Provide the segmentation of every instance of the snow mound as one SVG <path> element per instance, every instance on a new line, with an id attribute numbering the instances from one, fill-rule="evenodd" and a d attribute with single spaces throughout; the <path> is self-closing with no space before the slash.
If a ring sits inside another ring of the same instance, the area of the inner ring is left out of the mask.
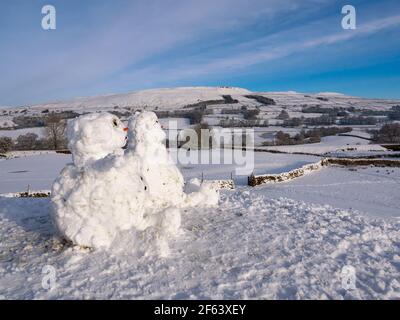
<path id="1" fill-rule="evenodd" d="M 181 221 L 179 208 L 193 206 L 214 205 L 218 203 L 218 192 L 206 183 L 198 185 L 199 190 L 188 195 L 184 191 L 184 180 L 180 172 L 171 159 L 164 143 L 165 135 L 154 112 L 142 112 L 129 119 L 127 149 L 123 152 L 122 147 L 125 143 L 125 130 L 119 119 L 107 113 L 86 115 L 69 122 L 68 133 L 69 143 L 74 163 L 66 166 L 54 183 L 52 189 L 52 218 L 57 229 L 62 236 L 80 246 L 95 248 L 108 248 L 120 232 L 132 229 L 141 231 L 150 228 L 157 228 L 161 237 L 162 254 L 167 254 L 168 250 L 165 240 L 178 234 Z"/>
<path id="2" fill-rule="evenodd" d="M 185 187 L 185 192 L 188 194 L 186 200 L 186 206 L 193 207 L 200 205 L 207 207 L 213 207 L 217 205 L 219 200 L 219 193 L 216 186 L 213 182 L 205 181 L 201 182 L 198 178 L 194 178 L 187 183 Z"/>

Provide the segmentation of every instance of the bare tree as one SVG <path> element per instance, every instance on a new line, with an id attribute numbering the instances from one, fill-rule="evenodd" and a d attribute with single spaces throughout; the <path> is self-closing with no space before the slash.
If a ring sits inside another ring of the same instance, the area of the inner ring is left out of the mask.
<path id="1" fill-rule="evenodd" d="M 379 130 L 373 132 L 373 140 L 378 143 L 400 143 L 400 124 L 396 123 L 391 123 L 393 124 L 386 124 Z"/>
<path id="2" fill-rule="evenodd" d="M 55 150 L 57 150 L 65 146 L 66 138 L 65 140 L 66 123 L 65 119 L 64 119 L 59 115 L 55 113 L 51 113 L 45 118 L 45 122 L 46 134 L 50 144 Z"/>

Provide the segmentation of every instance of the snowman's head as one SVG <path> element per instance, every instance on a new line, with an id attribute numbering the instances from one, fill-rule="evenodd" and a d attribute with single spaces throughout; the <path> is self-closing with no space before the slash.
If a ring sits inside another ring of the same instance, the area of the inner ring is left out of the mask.
<path id="1" fill-rule="evenodd" d="M 127 130 L 119 118 L 114 115 L 107 113 L 95 113 L 81 116 L 68 122 L 67 132 L 69 143 L 68 145 L 73 157 L 74 164 L 78 167 L 82 167 L 106 156 L 112 153 L 122 149 L 126 142 L 126 130 Z"/>
<path id="2" fill-rule="evenodd" d="M 144 111 L 144 112 L 136 114 L 129 122 L 129 146 L 132 147 L 138 145 L 151 145 L 160 144 L 166 139 L 166 135 L 161 126 L 157 117 L 155 113 L 153 112 Z"/>

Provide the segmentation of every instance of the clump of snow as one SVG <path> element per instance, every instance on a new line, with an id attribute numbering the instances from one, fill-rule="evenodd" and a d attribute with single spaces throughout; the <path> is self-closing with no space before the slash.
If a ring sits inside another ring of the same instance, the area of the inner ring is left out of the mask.
<path id="1" fill-rule="evenodd" d="M 179 207 L 216 205 L 218 202 L 218 193 L 214 188 L 206 183 L 198 185 L 199 190 L 188 195 L 183 191 L 184 183 L 182 175 L 171 159 L 164 144 L 165 135 L 154 112 L 143 112 L 129 119 L 129 130 L 127 148 L 124 153 L 122 147 L 125 143 L 124 129 L 120 121 L 110 114 L 99 114 L 79 117 L 69 124 L 68 137 L 74 163 L 66 166 L 54 183 L 52 189 L 53 218 L 55 226 L 63 237 L 80 246 L 96 248 L 108 248 L 121 231 L 133 229 L 141 231 L 151 227 L 159 230 L 161 250 L 164 255 L 168 252 L 165 240 L 178 234 L 181 220 Z"/>
<path id="2" fill-rule="evenodd" d="M 212 207 L 218 204 L 219 197 L 219 193 L 216 186 L 213 182 L 205 181 L 201 182 L 201 179 L 194 178 L 187 183 L 185 187 L 185 192 L 189 194 L 186 199 L 186 205 L 194 207 L 195 206 L 202 205 L 208 207 Z"/>

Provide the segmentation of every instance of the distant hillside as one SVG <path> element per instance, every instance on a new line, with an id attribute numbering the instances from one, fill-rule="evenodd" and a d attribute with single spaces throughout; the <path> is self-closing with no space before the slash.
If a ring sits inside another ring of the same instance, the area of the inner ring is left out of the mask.
<path id="1" fill-rule="evenodd" d="M 224 96 L 230 96 L 234 99 L 237 96 L 245 95 L 252 92 L 242 88 L 220 87 L 182 87 L 180 88 L 174 88 L 152 89 L 123 94 L 116 94 L 93 97 L 78 98 L 70 101 L 49 103 L 32 106 L 31 109 L 51 109 L 66 110 L 93 109 L 113 108 L 117 106 L 121 108 L 129 107 L 134 108 L 142 108 L 146 107 L 150 108 L 169 109 L 179 108 L 202 101 L 222 100 Z"/>
<path id="2" fill-rule="evenodd" d="M 114 94 L 91 97 L 77 98 L 69 101 L 51 102 L 37 105 L 0 109 L 0 128 L 7 129 L 41 126 L 43 116 L 50 112 L 63 113 L 64 118 L 71 118 L 84 113 L 103 111 L 112 112 L 121 117 L 125 117 L 139 110 L 152 110 L 164 115 L 173 113 L 177 117 L 181 111 L 180 117 L 184 117 L 189 109 L 211 109 L 207 114 L 221 115 L 225 117 L 230 114 L 242 114 L 242 108 L 251 110 L 257 108 L 261 112 L 257 118 L 263 120 L 273 118 L 283 110 L 292 111 L 291 117 L 312 116 L 312 111 L 316 117 L 321 113 L 328 113 L 327 108 L 344 114 L 347 109 L 351 115 L 378 116 L 386 116 L 393 106 L 400 105 L 400 100 L 369 99 L 347 96 L 339 93 L 325 92 L 314 94 L 308 94 L 291 91 L 285 92 L 252 92 L 246 89 L 230 87 L 180 87 L 176 88 L 151 89 L 122 94 Z M 213 122 L 219 123 L 219 119 Z"/>

